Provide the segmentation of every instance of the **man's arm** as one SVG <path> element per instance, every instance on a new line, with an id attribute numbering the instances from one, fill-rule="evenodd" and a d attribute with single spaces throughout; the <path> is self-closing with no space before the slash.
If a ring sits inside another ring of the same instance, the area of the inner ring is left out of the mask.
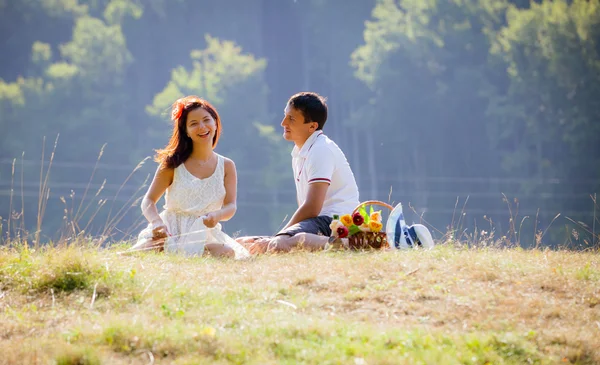
<path id="1" fill-rule="evenodd" d="M 317 217 L 321 211 L 329 185 L 329 183 L 323 182 L 315 182 L 310 184 L 305 202 L 298 208 L 287 224 L 283 229 L 287 229 L 289 227 L 306 219 Z"/>

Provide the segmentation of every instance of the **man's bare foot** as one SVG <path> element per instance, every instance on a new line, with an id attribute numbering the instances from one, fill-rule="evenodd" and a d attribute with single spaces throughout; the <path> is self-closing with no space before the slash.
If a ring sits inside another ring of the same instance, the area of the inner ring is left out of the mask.
<path id="1" fill-rule="evenodd" d="M 244 237 L 239 237 L 234 240 L 237 242 L 249 251 L 252 255 L 264 253 L 267 251 L 269 243 L 273 237 L 267 236 L 242 236 Z"/>
<path id="2" fill-rule="evenodd" d="M 254 241 L 249 243 L 243 244 L 241 245 L 245 246 L 252 255 L 263 254 L 267 252 L 269 248 L 269 246 L 271 242 L 271 238 L 269 237 L 265 237 L 254 240 Z"/>

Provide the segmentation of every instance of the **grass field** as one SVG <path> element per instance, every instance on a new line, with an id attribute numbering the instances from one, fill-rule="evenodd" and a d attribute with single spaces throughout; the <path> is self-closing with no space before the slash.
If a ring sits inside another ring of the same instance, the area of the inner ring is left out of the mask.
<path id="1" fill-rule="evenodd" d="M 468 249 L 442 244 L 431 251 L 360 253 L 330 252 L 264 256 L 243 262 L 205 258 L 187 258 L 150 253 L 127 256 L 116 255 L 117 248 L 106 250 L 70 247 L 41 249 L 36 252 L 22 248 L 0 248 L 0 364 L 194 364 L 198 363 L 241 364 L 600 364 L 600 266 L 598 253 L 509 249 Z"/>

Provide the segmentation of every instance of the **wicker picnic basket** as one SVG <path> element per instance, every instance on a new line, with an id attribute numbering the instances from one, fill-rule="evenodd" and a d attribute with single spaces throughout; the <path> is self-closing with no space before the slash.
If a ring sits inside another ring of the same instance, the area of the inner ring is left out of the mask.
<path id="1" fill-rule="evenodd" d="M 384 228 L 378 232 L 358 232 L 348 237 L 349 248 L 353 250 L 374 250 L 389 248 L 389 243 L 388 243 L 384 224 Z M 372 206 L 376 205 L 381 206 L 390 210 L 394 210 L 392 206 L 383 202 L 375 200 L 361 202 L 353 211 L 352 214 L 356 213 L 362 207 Z"/>

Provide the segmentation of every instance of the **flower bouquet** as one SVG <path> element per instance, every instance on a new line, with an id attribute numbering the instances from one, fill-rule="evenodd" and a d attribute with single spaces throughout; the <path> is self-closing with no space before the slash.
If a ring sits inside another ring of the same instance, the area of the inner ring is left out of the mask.
<path id="1" fill-rule="evenodd" d="M 377 201 L 369 201 L 361 203 L 351 214 L 347 214 L 340 216 L 334 215 L 333 220 L 330 226 L 332 233 L 332 237 L 343 239 L 348 238 L 348 248 L 356 250 L 367 249 L 382 249 L 390 247 L 387 241 L 386 232 L 383 231 L 382 214 L 381 210 L 375 211 L 372 205 L 380 205 L 391 210 L 394 208 L 385 203 Z M 366 205 L 370 205 L 368 212 Z"/>

